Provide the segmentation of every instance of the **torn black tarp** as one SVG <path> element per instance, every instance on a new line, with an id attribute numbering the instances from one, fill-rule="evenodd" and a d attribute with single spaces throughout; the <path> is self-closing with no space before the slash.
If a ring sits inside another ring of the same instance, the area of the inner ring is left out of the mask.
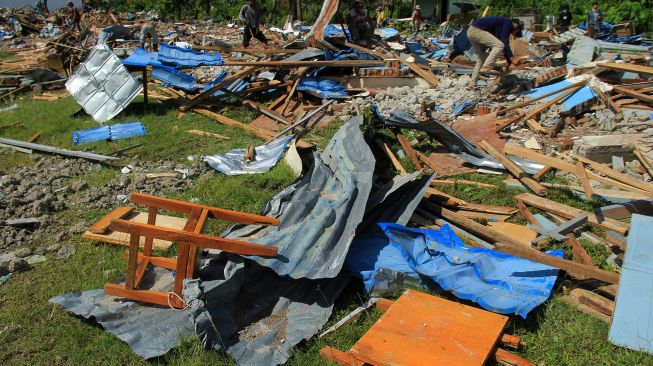
<path id="1" fill-rule="evenodd" d="M 413 115 L 401 110 L 396 110 L 391 113 L 389 118 L 385 119 L 381 119 L 385 124 L 390 126 L 423 131 L 427 133 L 445 146 L 453 153 L 457 154 L 460 158 L 477 167 L 498 170 L 504 170 L 504 167 L 492 157 L 479 149 L 457 132 L 445 124 L 433 119 L 423 122 L 416 119 Z M 539 164 L 515 157 L 508 157 L 514 162 L 522 168 L 527 174 L 534 174 L 539 170 L 543 168 L 543 165 Z"/>

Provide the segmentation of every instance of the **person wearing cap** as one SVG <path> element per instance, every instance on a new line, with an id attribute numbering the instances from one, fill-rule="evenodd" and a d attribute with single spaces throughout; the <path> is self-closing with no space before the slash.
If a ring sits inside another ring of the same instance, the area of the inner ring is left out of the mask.
<path id="1" fill-rule="evenodd" d="M 516 66 L 520 64 L 520 59 L 517 57 L 513 57 L 509 42 L 511 36 L 519 38 L 522 36 L 523 24 L 519 19 L 510 19 L 505 17 L 495 16 L 490 16 L 473 20 L 468 29 L 467 35 L 478 56 L 478 60 L 476 63 L 469 86 L 471 88 L 476 87 L 481 69 L 484 65 L 488 68 L 494 68 L 498 57 L 502 52 L 509 64 Z"/>
<path id="2" fill-rule="evenodd" d="M 421 7 L 420 5 L 416 5 L 412 15 L 412 20 L 413 30 L 415 33 L 419 32 L 421 25 L 423 17 L 422 18 Z"/>

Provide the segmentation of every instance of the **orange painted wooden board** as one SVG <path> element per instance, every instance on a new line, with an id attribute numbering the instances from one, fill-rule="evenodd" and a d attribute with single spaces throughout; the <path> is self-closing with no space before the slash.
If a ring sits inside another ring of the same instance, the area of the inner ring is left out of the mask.
<path id="1" fill-rule="evenodd" d="M 471 366 L 484 364 L 500 338 L 507 321 L 508 317 L 408 289 L 349 351 L 359 359 L 373 365 L 400 365 L 404 366 L 443 365 L 453 366 L 460 365 Z"/>

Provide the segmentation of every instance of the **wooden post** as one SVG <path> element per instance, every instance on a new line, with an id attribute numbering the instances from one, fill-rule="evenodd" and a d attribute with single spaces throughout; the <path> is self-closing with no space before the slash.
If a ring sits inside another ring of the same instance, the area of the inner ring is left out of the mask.
<path id="1" fill-rule="evenodd" d="M 130 236 L 128 263 L 126 276 L 125 287 L 126 289 L 130 290 L 134 289 L 135 280 L 136 276 L 136 271 L 138 256 L 138 252 L 140 244 L 140 235 L 131 233 Z"/>

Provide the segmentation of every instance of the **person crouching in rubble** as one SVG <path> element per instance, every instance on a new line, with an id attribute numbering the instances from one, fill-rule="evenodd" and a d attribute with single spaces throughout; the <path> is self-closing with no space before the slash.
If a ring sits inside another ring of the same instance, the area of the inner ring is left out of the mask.
<path id="1" fill-rule="evenodd" d="M 472 21 L 467 31 L 467 35 L 478 56 L 469 86 L 469 88 L 475 88 L 482 68 L 485 64 L 485 70 L 496 67 L 496 61 L 502 51 L 509 64 L 515 66 L 520 65 L 520 59 L 517 57 L 513 57 L 509 42 L 511 36 L 519 38 L 522 36 L 523 24 L 519 19 L 510 19 L 505 17 L 493 16 L 488 16 Z"/>
<path id="2" fill-rule="evenodd" d="M 375 24 L 368 15 L 367 11 L 364 7 L 362 0 L 357 0 L 354 4 L 354 8 L 349 11 L 347 15 L 347 23 L 349 31 L 352 37 L 352 41 L 366 47 L 368 45 L 368 41 L 374 32 Z"/>
<path id="3" fill-rule="evenodd" d="M 265 45 L 268 45 L 268 40 L 259 28 L 260 22 L 260 15 L 258 10 L 256 7 L 256 0 L 248 0 L 248 3 L 243 6 L 239 14 L 239 20 L 244 23 L 243 47 L 248 47 L 251 39 L 253 37 L 257 39 Z"/>
<path id="4" fill-rule="evenodd" d="M 67 7 L 69 8 L 69 12 L 68 14 L 70 25 L 70 29 L 69 27 L 70 32 L 77 30 L 81 32 L 81 28 L 80 24 L 81 20 L 81 15 L 79 10 L 72 2 L 68 2 Z"/>
<path id="5" fill-rule="evenodd" d="M 141 29 L 140 35 L 139 39 L 141 48 L 145 49 L 146 42 L 149 38 L 149 43 L 151 46 L 151 51 L 158 51 L 159 46 L 159 42 L 158 35 L 156 28 L 156 24 L 152 22 L 147 22 Z"/>

